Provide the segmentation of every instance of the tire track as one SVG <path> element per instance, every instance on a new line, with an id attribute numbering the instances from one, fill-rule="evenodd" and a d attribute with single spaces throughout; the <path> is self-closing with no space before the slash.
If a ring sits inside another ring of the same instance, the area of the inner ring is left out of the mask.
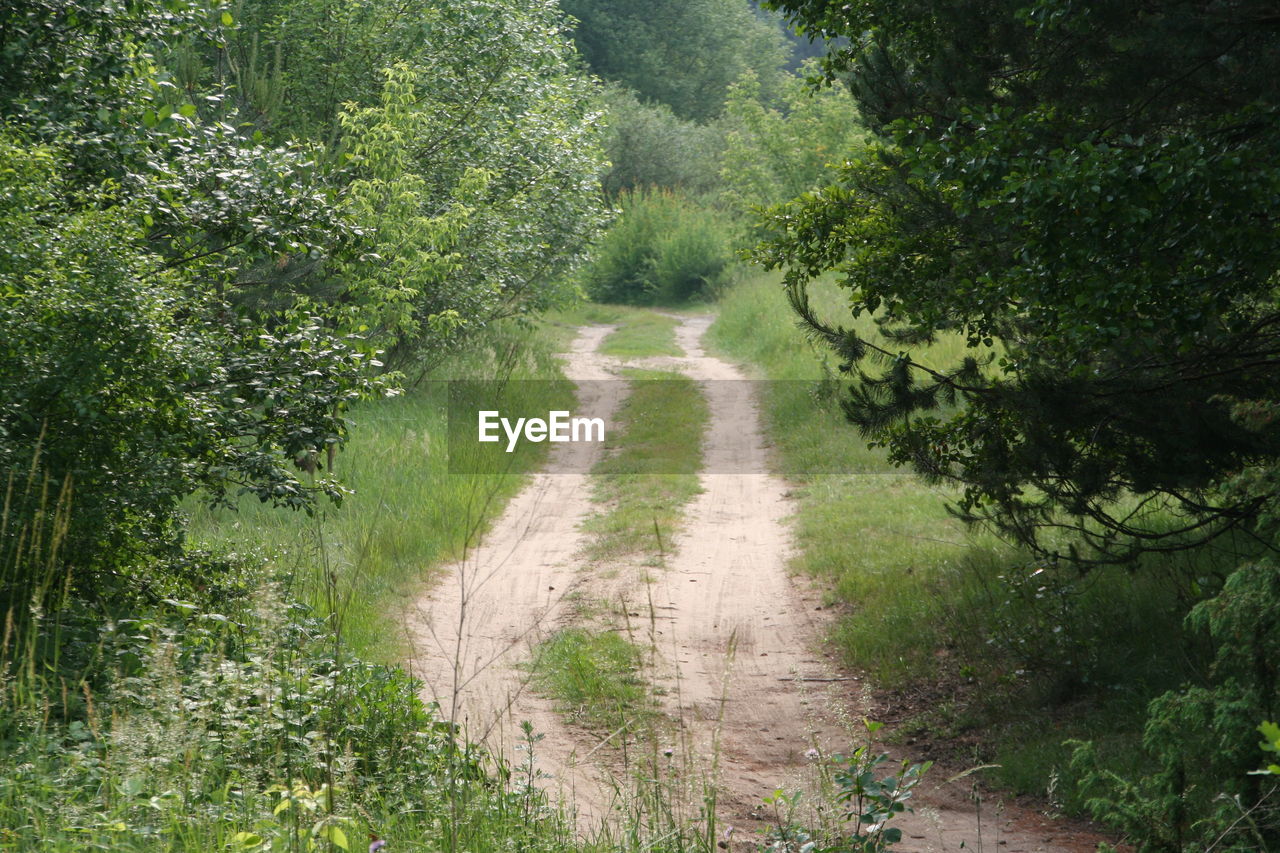
<path id="1" fill-rule="evenodd" d="M 511 503 L 488 537 L 437 587 L 418 601 L 408 624 L 415 651 L 412 669 L 428 686 L 426 693 L 470 736 L 518 762 L 519 722 L 528 719 L 544 737 L 535 754 L 545 782 L 575 805 L 583 833 L 609 819 L 631 783 L 610 749 L 562 722 L 551 703 L 525 689 L 527 676 L 517 668 L 538 640 L 572 618 L 564 597 L 571 590 L 599 602 L 627 598 L 635 616 L 649 603 L 651 641 L 658 654 L 654 673 L 671 736 L 666 751 L 687 799 L 680 812 L 696 816 L 700 800 L 713 789 L 720 824 L 738 827 L 733 846 L 749 849 L 762 838 L 761 800 L 777 789 L 803 789 L 815 774 L 805 752 L 847 753 L 864 700 L 853 677 L 838 672 L 820 650 L 825 626 L 814 617 L 819 594 L 789 576 L 791 507 L 785 482 L 768 472 L 768 448 L 753 384 L 736 366 L 706 353 L 701 343 L 712 316 L 681 317 L 675 334 L 685 356 L 618 361 L 595 352 L 612 327 L 584 326 L 566 357 L 566 376 L 579 383 L 578 414 L 608 419 L 621 403 L 625 383 L 587 381 L 615 378 L 623 367 L 675 369 L 702 383 L 710 408 L 700 495 L 693 500 L 663 568 L 655 570 L 627 562 L 580 571 L 578 556 L 585 543 L 579 524 L 593 514 L 589 474 L 539 474 Z M 988 807 L 980 824 L 963 788 L 931 782 L 915 801 L 917 812 L 894 821 L 904 830 L 903 853 L 992 849 L 1017 853 L 1079 853 L 1096 849 L 1097 836 L 1065 829 L 1026 809 Z M 551 453 L 599 454 L 598 444 L 562 444 Z M 577 459 L 573 470 L 588 470 L 596 456 Z"/>

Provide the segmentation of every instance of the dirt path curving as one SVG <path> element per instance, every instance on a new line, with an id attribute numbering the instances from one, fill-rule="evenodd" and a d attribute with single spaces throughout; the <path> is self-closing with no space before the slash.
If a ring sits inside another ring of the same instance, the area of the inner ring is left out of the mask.
<path id="1" fill-rule="evenodd" d="M 409 624 L 416 652 L 412 665 L 446 715 L 462 724 L 470 737 L 501 750 L 516 763 L 521 719 L 545 735 L 536 751 L 539 767 L 576 804 L 582 829 L 606 818 L 626 785 L 607 746 L 564 725 L 549 702 L 527 691 L 519 665 L 534 642 L 572 617 L 564 598 L 571 590 L 598 601 L 628 596 L 636 616 L 645 611 L 658 657 L 655 674 L 670 727 L 670 759 L 696 799 L 714 785 L 719 826 L 736 826 L 733 847 L 757 842 L 765 822 L 760 803 L 775 790 L 804 788 L 814 775 L 808 749 L 830 754 L 848 752 L 865 701 L 855 677 L 837 671 L 822 652 L 819 594 L 787 573 L 790 552 L 788 487 L 768 471 L 766 443 L 753 384 L 733 365 L 706 353 L 701 343 L 712 317 L 682 317 L 676 337 L 686 356 L 620 362 L 595 352 L 611 327 L 584 327 L 566 357 L 566 375 L 577 381 L 616 377 L 624 365 L 676 369 L 703 383 L 710 409 L 701 489 L 662 569 L 625 565 L 585 574 L 575 560 L 584 543 L 579 524 L 593 513 L 588 474 L 541 474 L 513 500 L 486 540 L 436 588 L 420 600 Z M 980 823 L 963 782 L 948 787 L 935 780 L 917 803 L 917 813 L 901 819 L 903 853 L 982 849 L 1028 853 L 1082 853 L 1094 850 L 1099 838 L 1060 826 L 1018 806 L 986 807 Z M 575 414 L 606 417 L 618 407 L 625 383 L 585 382 Z M 598 454 L 597 445 L 563 444 L 554 453 Z"/>

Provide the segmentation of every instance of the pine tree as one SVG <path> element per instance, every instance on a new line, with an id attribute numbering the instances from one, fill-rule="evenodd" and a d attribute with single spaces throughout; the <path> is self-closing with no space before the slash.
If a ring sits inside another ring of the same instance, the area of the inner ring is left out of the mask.
<path id="1" fill-rule="evenodd" d="M 1190 547 L 1233 530 L 1248 531 L 1275 500 L 1272 490 L 1221 489 L 1224 479 L 1276 463 L 1280 430 L 1270 419 L 1246 416 L 1275 401 L 1280 377 L 1280 245 L 1275 238 L 1280 185 L 1280 16 L 1265 0 L 1232 3 L 1038 0 L 965 0 L 956 3 L 783 0 L 775 4 L 808 34 L 852 40 L 824 62 L 827 80 L 848 86 L 878 140 L 868 157 L 843 168 L 838 185 L 775 210 L 769 222 L 776 235 L 757 249 L 762 262 L 787 269 L 788 293 L 810 328 L 839 352 L 855 380 L 846 411 L 861 431 L 926 476 L 962 484 L 961 515 L 994 522 L 1007 533 L 1049 554 L 1067 550 L 1044 530 L 1066 526 L 1089 547 L 1073 555 L 1078 561 L 1127 559 L 1143 552 Z M 854 313 L 875 312 L 882 334 L 873 341 L 821 322 L 807 309 L 807 282 L 829 270 L 850 293 Z M 936 365 L 911 355 L 911 346 L 945 333 L 964 336 L 971 354 L 958 365 Z"/>

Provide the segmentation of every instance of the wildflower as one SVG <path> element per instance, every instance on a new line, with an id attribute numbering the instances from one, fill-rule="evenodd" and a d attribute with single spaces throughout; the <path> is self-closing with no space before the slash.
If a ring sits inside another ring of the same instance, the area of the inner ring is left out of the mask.
<path id="1" fill-rule="evenodd" d="M 663 755 L 668 758 L 672 757 L 674 753 L 673 748 L 668 747 L 663 750 Z"/>
<path id="2" fill-rule="evenodd" d="M 387 843 L 385 840 L 377 839 L 370 843 L 368 850 L 368 853 L 376 853 L 386 847 Z"/>
<path id="3" fill-rule="evenodd" d="M 815 761 L 819 759 L 820 755 L 819 751 L 815 748 L 809 748 L 804 754 L 806 759 L 811 761 Z"/>

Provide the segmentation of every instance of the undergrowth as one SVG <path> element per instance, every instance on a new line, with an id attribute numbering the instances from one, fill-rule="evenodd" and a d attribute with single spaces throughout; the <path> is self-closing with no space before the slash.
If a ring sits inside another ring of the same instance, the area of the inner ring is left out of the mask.
<path id="1" fill-rule="evenodd" d="M 69 653 L 60 672 L 30 666 L 6 643 L 0 714 L 0 842 L 4 849 L 152 851 L 363 849 L 369 837 L 390 839 L 397 849 L 498 850 L 519 838 L 531 849 L 570 850 L 572 833 L 539 792 L 480 751 L 457 740 L 452 729 L 418 698 L 419 685 L 397 669 L 361 662 L 343 645 L 331 621 L 282 594 L 279 578 L 263 574 L 245 597 L 220 602 L 171 599 L 131 616 L 105 614 L 91 602 L 69 600 L 57 619 L 42 620 L 40 631 L 56 632 Z"/>

